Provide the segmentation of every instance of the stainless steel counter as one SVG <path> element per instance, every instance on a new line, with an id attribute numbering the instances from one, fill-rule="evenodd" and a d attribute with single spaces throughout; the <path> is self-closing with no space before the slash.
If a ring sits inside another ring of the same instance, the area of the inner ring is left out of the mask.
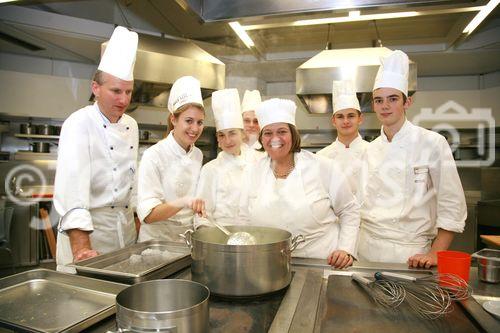
<path id="1" fill-rule="evenodd" d="M 476 268 L 472 266 L 470 282 L 474 290 L 474 297 L 455 306 L 454 312 L 438 320 L 426 322 L 422 319 L 408 314 L 402 315 L 398 313 L 380 316 L 374 303 L 370 303 L 368 297 L 356 286 L 346 276 L 353 272 L 358 272 L 369 274 L 379 270 L 389 270 L 403 272 L 410 274 L 430 274 L 434 271 L 425 270 L 409 269 L 405 265 L 393 264 L 357 263 L 347 270 L 337 271 L 325 265 L 323 260 L 303 259 L 294 258 L 292 267 L 294 274 L 292 282 L 280 302 L 273 297 L 269 303 L 280 304 L 268 331 L 272 333 L 306 333 L 333 332 L 330 327 L 342 328 L 342 332 L 357 331 L 368 331 L 401 332 L 402 326 L 408 332 L 500 332 L 500 322 L 484 310 L 479 303 L 487 297 L 500 297 L 500 284 L 489 284 L 478 281 Z M 111 317 L 86 330 L 89 332 L 105 332 L 110 329 L 114 329 L 114 318 Z M 239 325 L 242 317 L 227 315 L 223 320 L 235 322 L 226 325 L 237 325 L 230 327 L 238 327 L 237 332 L 255 332 L 250 325 Z M 190 269 L 188 268 L 172 277 L 190 279 Z M 331 273 L 336 274 L 330 279 L 334 281 L 328 290 L 328 277 Z M 341 302 L 331 302 L 331 295 L 336 295 Z M 357 299 L 364 299 L 364 308 L 360 308 Z M 221 332 L 220 327 L 212 326 L 211 332 Z M 219 308 L 214 308 L 214 315 L 225 312 Z M 356 317 L 352 316 L 351 310 L 356 309 Z M 246 322 L 256 322 L 255 318 L 251 318 Z M 255 316 L 259 312 L 251 312 Z M 341 296 L 342 292 L 346 297 Z"/>

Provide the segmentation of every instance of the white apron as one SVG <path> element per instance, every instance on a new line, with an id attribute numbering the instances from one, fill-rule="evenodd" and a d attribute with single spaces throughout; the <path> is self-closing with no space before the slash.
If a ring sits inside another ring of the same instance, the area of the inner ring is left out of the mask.
<path id="1" fill-rule="evenodd" d="M 321 224 L 315 217 L 311 209 L 312 201 L 306 196 L 301 174 L 302 170 L 297 166 L 286 179 L 277 179 L 273 182 L 260 182 L 257 191 L 258 195 L 251 195 L 249 199 L 249 212 L 252 225 L 259 225 L 279 228 L 287 230 L 294 236 L 300 234 L 304 236 L 306 241 L 298 246 L 291 256 L 297 257 L 318 258 L 325 259 L 337 246 L 339 231 L 339 223 Z M 317 186 L 318 192 L 316 200 L 328 198 L 328 193 L 321 189 L 324 187 L 318 182 Z M 266 173 L 272 173 L 271 167 Z M 327 201 L 330 204 L 329 198 Z"/>

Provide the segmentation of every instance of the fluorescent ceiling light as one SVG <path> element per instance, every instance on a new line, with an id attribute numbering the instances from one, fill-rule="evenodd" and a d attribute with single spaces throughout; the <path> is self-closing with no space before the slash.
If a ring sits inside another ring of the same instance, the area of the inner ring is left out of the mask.
<path id="1" fill-rule="evenodd" d="M 356 18 L 360 16 L 361 14 L 361 12 L 357 10 L 353 11 L 349 11 L 348 16 L 352 18 Z"/>
<path id="2" fill-rule="evenodd" d="M 18 0 L 0 0 L 0 3 L 4 3 L 16 1 Z"/>
<path id="3" fill-rule="evenodd" d="M 329 18 L 314 19 L 306 20 L 302 20 L 294 21 L 292 25 L 297 26 L 314 25 L 325 24 L 339 23 L 348 22 L 362 21 L 373 20 L 378 20 L 396 18 L 419 16 L 419 13 L 415 11 L 410 11 L 406 12 L 402 12 L 388 13 L 378 14 L 364 15 L 352 16 L 350 11 L 349 16 Z"/>
<path id="4" fill-rule="evenodd" d="M 471 34 L 477 27 L 490 13 L 499 4 L 500 0 L 490 0 L 489 3 L 482 8 L 465 28 L 463 31 L 463 33 Z"/>
<path id="5" fill-rule="evenodd" d="M 239 23 L 240 22 L 230 22 L 229 24 L 230 26 L 247 47 L 247 48 L 251 48 L 255 45 L 253 41 L 248 34 Z"/>

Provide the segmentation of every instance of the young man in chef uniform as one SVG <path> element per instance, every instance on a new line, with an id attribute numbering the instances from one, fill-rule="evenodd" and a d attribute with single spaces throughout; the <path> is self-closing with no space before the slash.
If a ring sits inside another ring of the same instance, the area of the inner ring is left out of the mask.
<path id="1" fill-rule="evenodd" d="M 261 148 L 258 138 L 260 132 L 260 128 L 258 120 L 256 116 L 255 111 L 261 102 L 261 96 L 259 90 L 246 90 L 244 94 L 241 109 L 243 119 L 245 136 L 244 141 L 246 148 L 249 148 L 257 150 Z"/>
<path id="2" fill-rule="evenodd" d="M 55 179 L 54 207 L 61 216 L 58 229 L 57 246 L 57 270 L 75 273 L 74 269 L 65 265 L 119 249 L 134 243 L 136 239 L 133 211 L 134 180 L 137 161 L 138 127 L 136 121 L 124 113 L 130 102 L 133 85 L 133 72 L 139 35 L 122 27 L 117 27 L 114 31 L 101 59 L 98 69 L 92 82 L 92 91 L 95 96 L 96 102 L 73 113 L 67 118 L 62 127 L 59 143 L 57 167 Z"/>
<path id="3" fill-rule="evenodd" d="M 367 141 L 363 140 L 359 132 L 359 127 L 363 121 L 363 117 L 354 86 L 353 81 L 348 80 L 344 81 L 333 81 L 332 94 L 332 98 L 333 114 L 331 119 L 332 125 L 337 129 L 337 138 L 333 143 L 317 152 L 317 154 L 334 160 L 345 174 L 348 180 L 354 194 L 356 194 L 359 183 L 360 174 L 359 173 L 363 155 L 368 145 Z"/>
<path id="4" fill-rule="evenodd" d="M 358 253 L 360 259 L 376 262 L 407 262 L 410 267 L 424 267 L 428 268 L 437 264 L 437 252 L 448 249 L 455 234 L 463 232 L 466 216 L 466 206 L 464 194 L 450 147 L 444 137 L 436 133 L 414 125 L 406 119 L 406 112 L 412 101 L 408 94 L 408 82 L 409 60 L 406 54 L 400 51 L 394 51 L 383 59 L 375 80 L 373 91 L 373 108 L 382 125 L 380 136 L 369 145 L 363 169 L 363 205 L 361 211 L 361 226 Z"/>
<path id="5" fill-rule="evenodd" d="M 222 150 L 216 158 L 203 166 L 197 188 L 197 197 L 205 200 L 206 217 L 195 216 L 195 225 L 211 225 L 207 219 L 211 219 L 221 225 L 231 225 L 238 224 L 238 218 L 239 204 L 242 187 L 242 177 L 246 167 L 253 164 L 266 154 L 255 150 L 242 147 L 244 135 L 239 95 L 237 89 L 223 89 L 212 93 L 212 105 L 217 133 L 216 133 L 218 145 Z"/>

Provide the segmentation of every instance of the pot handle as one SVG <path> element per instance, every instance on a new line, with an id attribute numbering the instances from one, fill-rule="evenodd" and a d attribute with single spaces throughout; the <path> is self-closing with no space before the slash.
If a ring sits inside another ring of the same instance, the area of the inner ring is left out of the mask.
<path id="1" fill-rule="evenodd" d="M 297 247 L 299 245 L 304 242 L 305 242 L 305 238 L 303 235 L 299 234 L 292 238 L 291 241 L 290 253 L 294 251 Z"/>
<path id="2" fill-rule="evenodd" d="M 184 239 L 185 242 L 191 250 L 193 248 L 191 238 L 193 232 L 195 232 L 191 229 L 189 229 L 184 232 L 185 233 L 179 234 L 180 237 Z"/>

